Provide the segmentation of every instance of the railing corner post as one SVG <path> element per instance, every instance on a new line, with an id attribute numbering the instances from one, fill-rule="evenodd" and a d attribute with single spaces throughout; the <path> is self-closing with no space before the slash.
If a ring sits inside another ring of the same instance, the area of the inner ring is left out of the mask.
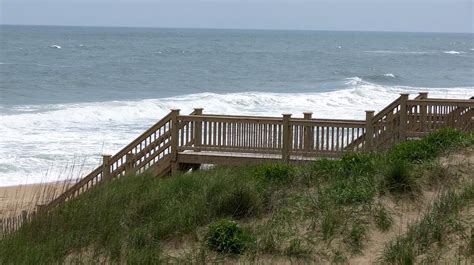
<path id="1" fill-rule="evenodd" d="M 111 158 L 111 155 L 107 155 L 103 154 L 102 157 L 103 162 L 102 171 L 102 178 L 103 180 L 107 180 L 110 179 L 111 173 L 111 166 L 110 162 Z"/>
<path id="2" fill-rule="evenodd" d="M 131 174 L 135 173 L 134 172 L 134 164 L 133 159 L 134 161 L 134 155 L 132 153 L 128 153 L 127 152 L 126 157 L 125 173 L 126 175 Z"/>
<path id="3" fill-rule="evenodd" d="M 28 218 L 28 212 L 26 210 L 22 210 L 21 215 L 22 220 L 22 224 L 25 224 L 27 222 Z"/>
<path id="4" fill-rule="evenodd" d="M 303 139 L 304 145 L 304 150 L 307 152 L 311 151 L 311 150 L 313 147 L 314 137 L 314 133 L 313 126 L 305 126 L 304 129 L 304 141 Z M 305 121 L 306 120 L 311 120 L 312 118 L 312 112 L 305 112 L 303 113 Z"/>
<path id="5" fill-rule="evenodd" d="M 194 131 L 194 140 L 195 152 L 199 152 L 201 151 L 199 147 L 201 146 L 202 142 L 202 123 L 201 121 L 197 121 L 195 122 Z M 202 115 L 203 113 L 203 108 L 195 108 L 194 111 L 195 115 Z"/>
<path id="6" fill-rule="evenodd" d="M 427 106 L 425 105 L 421 105 L 420 103 L 419 108 L 420 108 L 419 115 L 420 115 L 419 118 L 420 132 L 425 132 L 426 128 L 427 116 Z M 419 92 L 417 99 L 427 99 L 428 97 L 428 92 Z"/>
<path id="7" fill-rule="evenodd" d="M 418 94 L 417 99 L 427 99 L 428 97 L 428 92 L 420 92 L 418 93 L 419 95 Z"/>
<path id="8" fill-rule="evenodd" d="M 407 120 L 407 103 L 409 95 L 408 93 L 401 93 L 400 96 L 400 121 L 398 135 L 398 140 L 399 142 L 404 141 L 406 140 Z"/>
<path id="9" fill-rule="evenodd" d="M 171 112 L 171 162 L 171 166 L 172 174 L 174 174 L 178 169 L 178 158 L 179 136 L 179 121 L 178 119 L 180 110 L 178 109 L 172 109 Z"/>
<path id="10" fill-rule="evenodd" d="M 367 110 L 366 113 L 365 135 L 365 150 L 368 152 L 370 152 L 374 150 L 374 142 L 373 144 L 374 138 L 374 132 L 373 119 L 375 111 L 371 110 Z"/>
<path id="11" fill-rule="evenodd" d="M 281 134 L 282 140 L 282 159 L 285 163 L 290 161 L 291 143 L 291 136 L 290 119 L 292 114 L 285 114 L 287 113 L 283 114 L 282 125 L 282 136 Z"/>

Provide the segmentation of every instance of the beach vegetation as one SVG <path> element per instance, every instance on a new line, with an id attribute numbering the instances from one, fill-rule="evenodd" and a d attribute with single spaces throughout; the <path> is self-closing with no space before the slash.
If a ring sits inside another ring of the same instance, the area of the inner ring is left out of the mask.
<path id="1" fill-rule="evenodd" d="M 90 262 L 105 263 L 155 264 L 164 263 L 220 263 L 241 261 L 251 263 L 272 263 L 276 259 L 287 259 L 297 263 L 346 262 L 354 256 L 363 254 L 374 228 L 384 234 L 392 230 L 398 219 L 384 202 L 416 204 L 411 198 L 424 199 L 423 192 L 434 187 L 428 183 L 430 178 L 442 183 L 449 172 L 440 170 L 444 166 L 432 162 L 439 156 L 460 148 L 471 148 L 473 133 L 462 133 L 451 130 L 441 130 L 422 139 L 402 143 L 383 153 L 348 153 L 339 159 L 323 159 L 308 163 L 291 165 L 278 163 L 260 165 L 222 166 L 180 174 L 166 178 L 155 178 L 145 173 L 123 177 L 95 186 L 89 191 L 47 214 L 39 215 L 16 232 L 5 236 L 0 242 L 0 264 L 50 264 Z M 474 186 L 460 179 L 458 185 L 449 186 L 449 191 L 443 192 L 426 212 L 420 212 L 420 220 L 409 227 L 406 232 L 386 242 L 379 260 L 383 263 L 395 263 L 412 264 L 418 256 L 429 250 L 434 244 L 443 243 L 451 232 L 462 231 L 463 224 L 457 221 L 463 209 L 474 200 Z M 472 234 L 464 234 L 466 253 L 472 253 Z"/>

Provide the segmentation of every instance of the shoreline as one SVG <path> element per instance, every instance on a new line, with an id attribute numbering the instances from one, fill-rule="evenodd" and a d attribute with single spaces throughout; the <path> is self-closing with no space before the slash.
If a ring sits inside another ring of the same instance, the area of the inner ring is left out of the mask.
<path id="1" fill-rule="evenodd" d="M 55 197 L 63 192 L 67 188 L 75 183 L 75 181 L 66 180 L 64 181 L 60 181 L 40 183 L 6 186 L 0 187 L 0 219 L 20 215 L 22 210 L 33 211 L 38 204 L 43 204 L 48 202 Z"/>

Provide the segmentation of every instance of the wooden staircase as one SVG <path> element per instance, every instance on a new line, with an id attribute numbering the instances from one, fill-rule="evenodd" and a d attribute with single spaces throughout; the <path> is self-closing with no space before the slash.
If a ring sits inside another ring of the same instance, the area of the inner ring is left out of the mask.
<path id="1" fill-rule="evenodd" d="M 427 93 L 421 93 L 411 101 L 408 94 L 403 94 L 374 116 L 374 111 L 366 111 L 366 120 L 313 119 L 311 113 L 305 113 L 303 118 L 291 118 L 291 114 L 284 114 L 280 117 L 242 116 L 203 114 L 203 109 L 198 108 L 188 115 L 180 115 L 178 110 L 174 110 L 113 156 L 103 156 L 103 163 L 93 171 L 48 204 L 41 207 L 41 211 L 49 211 L 61 204 L 81 194 L 101 182 L 131 174 L 147 171 L 158 177 L 171 174 L 176 171 L 195 169 L 201 164 L 228 164 L 261 163 L 267 161 L 282 161 L 293 162 L 313 160 L 323 157 L 338 157 L 346 152 L 359 151 L 381 151 L 409 138 L 419 137 L 443 127 L 451 127 L 466 131 L 473 129 L 474 100 L 429 99 Z"/>
<path id="2" fill-rule="evenodd" d="M 173 110 L 141 135 L 113 156 L 104 155 L 102 164 L 47 204 L 38 207 L 37 212 L 47 213 L 66 202 L 80 195 L 98 184 L 128 175 L 147 171 L 158 177 L 173 174 L 174 172 L 198 168 L 202 164 L 236 164 L 259 163 L 272 161 L 297 162 L 314 160 L 323 157 L 338 157 L 347 152 L 360 151 L 381 151 L 407 139 L 420 137 L 443 127 L 450 127 L 465 131 L 474 129 L 474 99 L 463 100 L 445 99 L 429 99 L 427 93 L 421 93 L 411 101 L 408 94 L 403 94 L 378 113 L 366 111 L 366 120 L 314 119 L 311 113 L 304 113 L 304 118 L 292 118 L 290 114 L 284 114 L 280 117 L 244 116 L 203 114 L 203 109 L 198 108 L 188 115 L 180 115 L 180 110 Z"/>

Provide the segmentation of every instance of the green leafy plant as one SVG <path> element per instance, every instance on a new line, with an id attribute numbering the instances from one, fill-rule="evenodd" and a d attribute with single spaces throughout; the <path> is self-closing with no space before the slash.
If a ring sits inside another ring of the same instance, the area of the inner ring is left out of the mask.
<path id="1" fill-rule="evenodd" d="M 207 245 L 213 250 L 217 252 L 223 253 L 240 254 L 244 252 L 248 245 L 252 241 L 250 235 L 246 232 L 234 221 L 227 219 L 223 219 L 210 225 L 209 226 L 207 236 Z"/>
<path id="2" fill-rule="evenodd" d="M 389 164 L 385 171 L 383 175 L 382 184 L 382 190 L 387 190 L 393 193 L 416 195 L 420 192 L 421 188 L 415 175 L 411 173 L 410 169 L 410 165 L 406 162 L 402 160 L 398 160 Z"/>
<path id="3" fill-rule="evenodd" d="M 379 206 L 376 206 L 374 217 L 375 217 L 375 223 L 378 229 L 385 232 L 389 230 L 393 223 L 393 219 L 392 217 L 382 205 L 377 205 Z"/>
<path id="4" fill-rule="evenodd" d="M 361 253 L 362 250 L 364 245 L 364 242 L 367 236 L 367 227 L 361 223 L 357 221 L 353 223 L 348 235 L 346 239 L 346 242 L 349 246 L 352 252 L 357 254 Z"/>
<path id="5" fill-rule="evenodd" d="M 461 144 L 465 142 L 474 141 L 473 133 L 464 133 L 455 129 L 449 128 L 444 128 L 425 136 L 423 139 L 406 141 L 398 144 L 390 149 L 388 153 L 388 158 L 391 160 L 403 160 L 409 162 L 418 163 L 435 158 L 437 156 L 453 147 Z"/>
<path id="6" fill-rule="evenodd" d="M 257 176 L 267 181 L 281 182 L 285 183 L 292 179 L 293 173 L 293 166 L 283 163 L 275 163 L 273 164 L 267 164 L 257 167 L 256 172 Z"/>

